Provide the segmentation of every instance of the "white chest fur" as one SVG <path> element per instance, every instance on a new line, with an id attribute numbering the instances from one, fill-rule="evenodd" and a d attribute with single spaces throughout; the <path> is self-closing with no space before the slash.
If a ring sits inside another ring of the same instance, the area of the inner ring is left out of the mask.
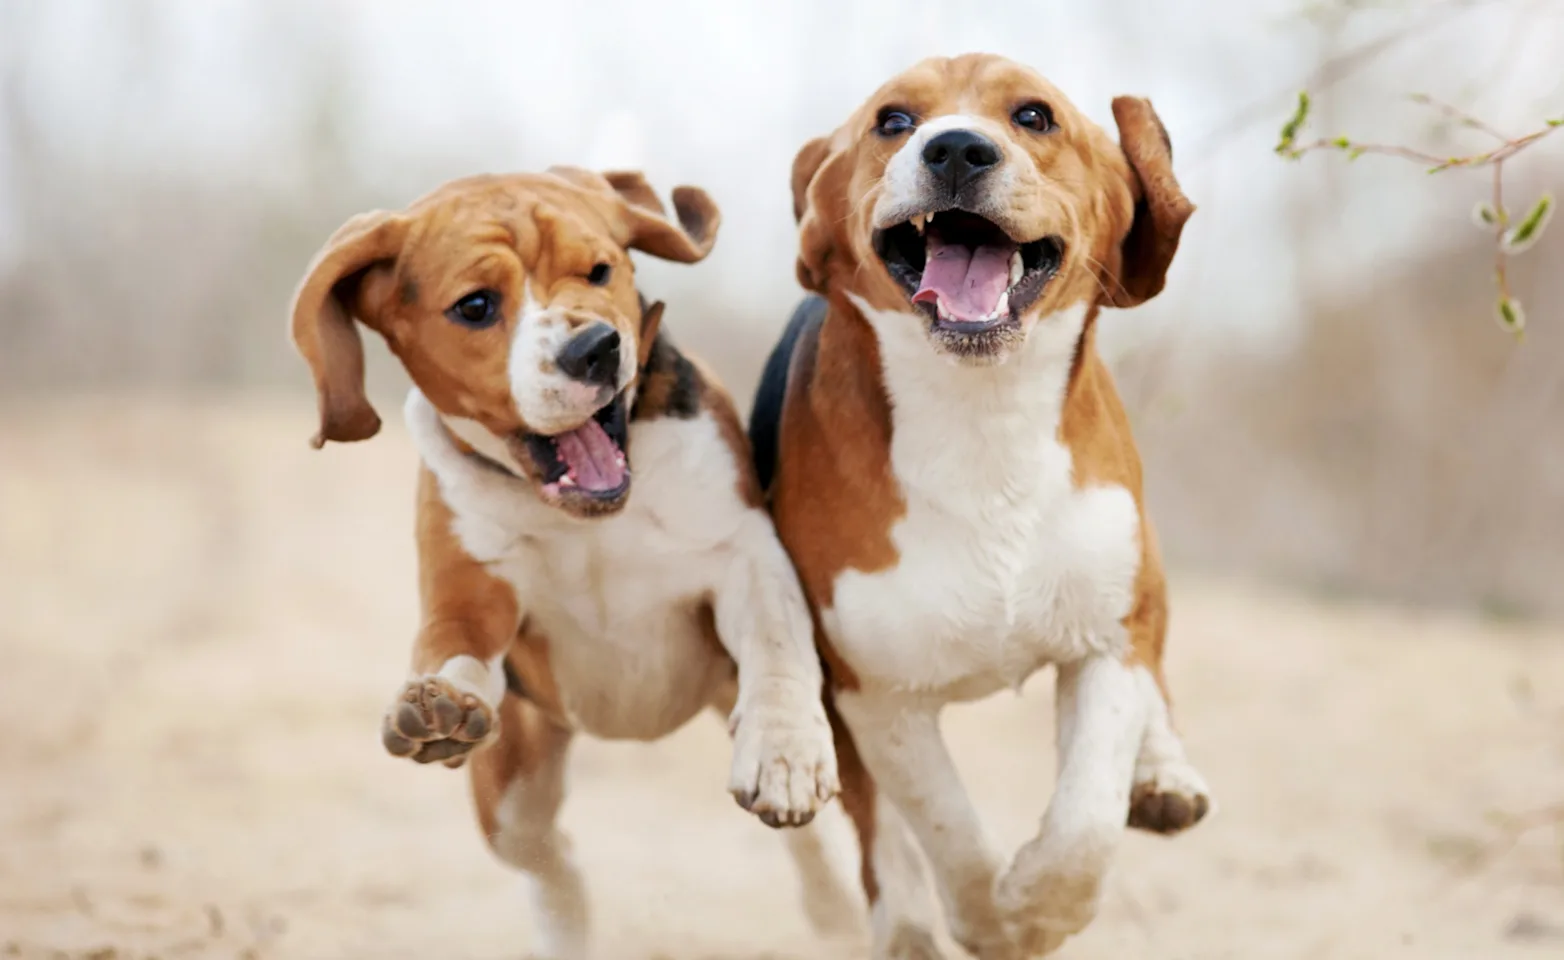
<path id="1" fill-rule="evenodd" d="M 936 693 L 955 700 L 979 697 L 1019 683 L 1046 663 L 1070 662 L 1093 652 L 1120 649 L 1127 642 L 1120 621 L 1131 609 L 1140 556 L 1138 508 L 1130 492 L 1118 486 L 1074 487 L 1071 453 L 1057 438 L 1071 359 L 1084 322 L 1085 307 L 1038 319 L 1023 348 L 999 366 L 962 366 L 935 352 L 918 317 L 877 311 L 856 303 L 877 332 L 893 419 L 892 467 L 906 502 L 906 514 L 890 532 L 900 560 L 890 569 L 869 573 L 847 570 L 835 582 L 833 606 L 822 617 L 836 647 L 865 684 Z"/>
<path id="2" fill-rule="evenodd" d="M 704 415 L 688 420 L 666 419 L 632 423 L 629 444 L 634 486 L 624 511 L 606 519 L 576 520 L 539 501 L 524 484 L 474 462 L 453 446 L 432 406 L 415 390 L 406 404 L 408 425 L 422 456 L 439 480 L 442 494 L 455 514 L 454 529 L 466 550 L 512 584 L 527 620 L 548 639 L 551 669 L 566 711 L 585 731 L 608 738 L 652 739 L 669 733 L 711 702 L 714 691 L 733 676 L 732 662 L 711 639 L 704 609 L 734 560 L 733 542 L 747 511 L 735 492 L 737 470 L 712 418 Z"/>

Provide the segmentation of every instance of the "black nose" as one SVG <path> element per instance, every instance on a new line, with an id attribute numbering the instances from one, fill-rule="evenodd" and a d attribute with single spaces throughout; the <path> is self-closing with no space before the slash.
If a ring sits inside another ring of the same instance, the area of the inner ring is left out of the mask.
<path id="1" fill-rule="evenodd" d="M 953 195 L 1000 162 L 1001 156 L 998 147 L 985 137 L 967 130 L 950 130 L 935 136 L 926 143 L 922 154 L 925 165 L 936 179 L 944 183 Z"/>
<path id="2" fill-rule="evenodd" d="M 558 355 L 557 364 L 564 373 L 585 383 L 611 387 L 616 385 L 620 362 L 620 335 L 615 328 L 607 324 L 594 322 L 566 343 Z"/>

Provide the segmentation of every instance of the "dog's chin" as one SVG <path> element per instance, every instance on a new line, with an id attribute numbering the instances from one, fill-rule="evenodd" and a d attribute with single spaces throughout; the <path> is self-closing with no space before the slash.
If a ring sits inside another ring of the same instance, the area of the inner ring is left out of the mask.
<path id="1" fill-rule="evenodd" d="M 621 512 L 628 500 L 632 481 L 628 452 L 628 402 L 624 393 L 619 393 L 576 429 L 549 434 L 522 431 L 512 435 L 507 442 L 514 460 L 521 464 L 541 501 L 577 518 L 601 518 Z"/>
<path id="2" fill-rule="evenodd" d="M 1064 262 L 1063 240 L 1053 234 L 1030 240 L 1016 239 L 992 221 L 966 210 L 951 209 L 917 216 L 874 231 L 871 244 L 885 271 L 906 297 L 912 309 L 926 320 L 930 341 L 939 351 L 961 362 L 982 366 L 1000 363 L 1026 340 L 1023 318 L 1037 304 Z M 972 286 L 986 286 L 989 299 L 960 295 L 960 285 L 969 279 Z M 931 259 L 942 261 L 942 275 L 925 283 Z M 966 277 L 951 277 L 951 262 L 966 263 Z"/>

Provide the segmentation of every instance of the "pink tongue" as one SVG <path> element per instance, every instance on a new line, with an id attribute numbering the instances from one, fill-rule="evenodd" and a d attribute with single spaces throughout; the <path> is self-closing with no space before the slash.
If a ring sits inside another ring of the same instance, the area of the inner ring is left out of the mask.
<path id="1" fill-rule="evenodd" d="M 619 449 L 596 420 L 589 420 L 583 426 L 554 438 L 559 455 L 579 487 L 589 491 L 600 492 L 615 490 L 623 483 L 626 470 L 619 458 Z"/>
<path id="2" fill-rule="evenodd" d="M 1013 246 L 984 245 L 975 249 L 959 244 L 946 244 L 932 232 L 927 238 L 926 263 L 920 286 L 913 298 L 913 302 L 937 302 L 951 319 L 966 322 L 986 321 L 997 307 L 999 299 L 1009 285 L 1010 262 L 1015 251 Z"/>

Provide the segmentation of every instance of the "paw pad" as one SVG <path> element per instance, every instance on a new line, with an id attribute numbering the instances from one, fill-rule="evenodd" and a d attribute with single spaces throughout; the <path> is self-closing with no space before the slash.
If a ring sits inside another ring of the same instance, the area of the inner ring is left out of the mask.
<path id="1" fill-rule="evenodd" d="M 424 677 L 408 683 L 384 718 L 382 732 L 383 745 L 393 756 L 408 757 L 419 763 L 443 762 L 448 766 L 460 766 L 466 755 L 486 738 L 494 726 L 490 710 L 478 697 L 457 688 L 441 677 Z"/>

